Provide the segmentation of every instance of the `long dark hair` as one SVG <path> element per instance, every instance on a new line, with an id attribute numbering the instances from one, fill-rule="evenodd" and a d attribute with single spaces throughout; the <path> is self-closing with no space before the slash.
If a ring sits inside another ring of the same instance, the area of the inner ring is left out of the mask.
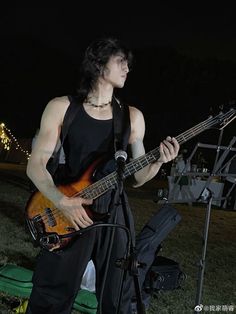
<path id="1" fill-rule="evenodd" d="M 109 60 L 111 56 L 121 52 L 124 55 L 128 62 L 130 68 L 132 61 L 132 54 L 128 47 L 126 47 L 120 40 L 113 38 L 109 37 L 107 38 L 101 38 L 94 41 L 88 46 L 85 52 L 83 60 L 80 69 L 79 78 L 79 82 L 77 90 L 78 96 L 82 101 L 86 98 L 88 94 L 93 88 L 99 77 L 103 72 L 105 66 Z"/>

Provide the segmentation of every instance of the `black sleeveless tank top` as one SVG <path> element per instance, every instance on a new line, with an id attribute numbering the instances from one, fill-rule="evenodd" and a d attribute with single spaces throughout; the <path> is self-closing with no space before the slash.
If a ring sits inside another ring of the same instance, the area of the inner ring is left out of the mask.
<path id="1" fill-rule="evenodd" d="M 72 182 L 80 177 L 87 169 L 93 162 L 101 156 L 106 155 L 106 159 L 114 157 L 113 119 L 103 120 L 99 120 L 92 117 L 85 111 L 83 105 L 79 105 L 80 107 L 69 129 L 68 133 L 64 142 L 63 148 L 65 152 L 66 160 L 66 175 L 67 177 L 66 181 L 71 181 Z"/>

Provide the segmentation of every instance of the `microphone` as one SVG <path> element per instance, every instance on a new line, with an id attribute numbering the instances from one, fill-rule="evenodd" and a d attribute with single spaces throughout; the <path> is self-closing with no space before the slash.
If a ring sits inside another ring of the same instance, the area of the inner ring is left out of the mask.
<path id="1" fill-rule="evenodd" d="M 120 163 L 125 163 L 125 162 L 127 159 L 127 154 L 126 152 L 122 150 L 118 150 L 117 152 L 116 150 L 115 156 L 115 160 L 118 162 L 116 163 L 122 162 Z"/>
<path id="2" fill-rule="evenodd" d="M 123 171 L 125 166 L 125 163 L 127 159 L 127 154 L 126 152 L 122 150 L 117 150 L 119 151 L 116 151 L 115 155 L 115 159 L 117 163 L 118 167 L 119 172 L 120 171 Z"/>

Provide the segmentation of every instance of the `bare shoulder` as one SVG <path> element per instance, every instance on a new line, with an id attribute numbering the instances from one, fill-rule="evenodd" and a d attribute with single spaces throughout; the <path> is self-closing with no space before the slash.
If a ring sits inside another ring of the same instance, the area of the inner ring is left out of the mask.
<path id="1" fill-rule="evenodd" d="M 68 97 L 66 96 L 62 96 L 60 97 L 56 97 L 50 100 L 46 106 L 43 114 L 43 118 L 50 118 L 50 117 L 57 121 L 62 123 L 65 113 L 70 103 Z"/>
<path id="2" fill-rule="evenodd" d="M 67 96 L 62 96 L 60 97 L 56 97 L 50 100 L 47 105 L 45 109 L 52 111 L 63 111 L 67 109 L 69 105 L 69 100 Z"/>
<path id="3" fill-rule="evenodd" d="M 144 117 L 142 111 L 137 108 L 133 106 L 129 106 L 129 109 L 131 122 L 140 122 L 144 120 Z"/>

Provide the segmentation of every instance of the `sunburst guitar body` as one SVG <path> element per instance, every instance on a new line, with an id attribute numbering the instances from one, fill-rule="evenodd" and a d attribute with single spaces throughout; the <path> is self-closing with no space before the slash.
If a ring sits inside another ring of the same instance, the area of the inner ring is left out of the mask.
<path id="1" fill-rule="evenodd" d="M 75 230 L 73 226 L 70 222 L 54 204 L 40 192 L 36 191 L 31 196 L 26 205 L 26 222 L 29 230 L 35 242 L 41 245 L 41 246 L 50 250 L 60 249 L 64 247 L 72 240 Z M 88 187 L 93 185 L 93 175 L 97 166 L 102 160 L 97 160 L 89 167 L 79 180 L 67 185 L 59 185 L 58 188 L 62 193 L 69 197 L 73 197 L 80 196 L 89 198 L 89 191 Z M 84 206 L 85 209 L 88 215 L 94 222 L 105 218 L 106 215 L 92 211 L 89 206 Z"/>

